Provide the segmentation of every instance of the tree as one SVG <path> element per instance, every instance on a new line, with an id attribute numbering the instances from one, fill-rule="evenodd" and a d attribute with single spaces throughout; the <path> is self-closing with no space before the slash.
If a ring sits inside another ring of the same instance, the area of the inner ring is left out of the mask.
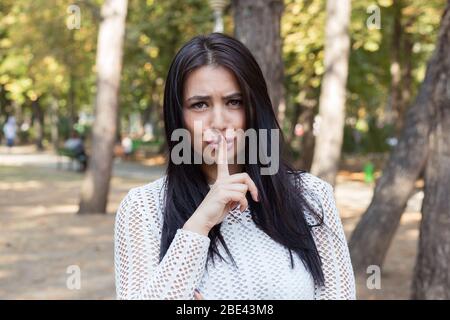
<path id="1" fill-rule="evenodd" d="M 99 31 L 96 62 L 97 72 L 97 92 L 95 106 L 95 118 L 92 137 L 92 151 L 87 172 L 82 186 L 79 213 L 106 212 L 106 208 L 109 189 L 113 158 L 113 149 L 116 136 L 118 109 L 118 96 L 121 70 L 122 66 L 122 54 L 125 31 L 125 23 L 127 11 L 127 0 L 105 0 L 102 9 L 102 20 Z"/>
<path id="2" fill-rule="evenodd" d="M 413 282 L 413 299 L 450 299 L 450 203 L 449 199 L 450 191 L 450 145 L 448 141 L 450 134 L 450 0 L 448 0 L 446 9 L 442 18 L 441 27 L 435 54 L 429 66 L 433 75 L 428 106 L 429 117 L 428 150 L 428 157 L 426 166 L 424 198 L 422 206 L 422 218 L 418 253 Z"/>
<path id="3" fill-rule="evenodd" d="M 391 52 L 391 63 L 390 70 L 391 78 L 390 97 L 388 105 L 390 110 L 396 112 L 397 127 L 401 128 L 400 121 L 401 117 L 403 113 L 401 109 L 402 107 L 402 90 L 401 85 L 402 71 L 400 59 L 401 51 L 401 43 L 404 34 L 403 30 L 402 21 L 402 0 L 394 0 L 393 4 L 394 10 L 394 23 L 392 35 Z"/>
<path id="4" fill-rule="evenodd" d="M 211 9 L 207 0 L 192 0 L 186 1 L 167 0 L 163 1 L 134 1 L 129 3 L 127 18 L 127 33 L 124 45 L 124 61 L 120 91 L 121 111 L 120 116 L 124 119 L 132 113 L 141 113 L 142 124 L 151 123 L 153 127 L 155 138 L 161 141 L 163 137 L 163 113 L 162 107 L 164 88 L 164 81 L 173 58 L 176 53 L 186 41 L 199 34 L 206 34 L 212 31 L 213 25 Z M 124 120 L 122 129 L 127 131 L 128 123 Z M 230 23 L 226 23 L 225 28 L 231 30 Z"/>
<path id="5" fill-rule="evenodd" d="M 262 0 L 258 1 L 248 0 L 233 0 L 232 5 L 234 13 L 235 33 L 235 37 L 245 44 L 252 53 L 260 66 L 268 86 L 268 91 L 276 114 L 284 115 L 283 63 L 282 56 L 282 43 L 280 35 L 280 22 L 284 7 L 283 0 Z"/>
<path id="6" fill-rule="evenodd" d="M 282 18 L 281 31 L 283 46 L 284 76 L 284 85 L 286 92 L 286 111 L 284 123 L 280 117 L 280 123 L 285 133 L 288 150 L 286 152 L 290 157 L 295 167 L 310 171 L 314 147 L 314 137 L 312 128 L 314 117 L 317 112 L 318 99 L 320 94 L 320 82 L 323 72 L 323 60 L 325 12 L 325 2 L 319 1 L 287 0 Z M 296 133 L 297 124 L 301 126 L 302 134 Z"/>
<path id="7" fill-rule="evenodd" d="M 408 104 L 411 93 L 412 77 L 412 55 L 413 43 L 411 35 L 404 30 L 410 27 L 418 19 L 414 13 L 406 17 L 403 12 L 407 11 L 406 2 L 402 0 L 394 0 L 392 5 L 393 17 L 393 22 L 390 47 L 390 92 L 387 106 L 388 118 L 389 122 L 395 124 L 396 136 L 400 133 L 403 123 L 405 111 Z"/>
<path id="8" fill-rule="evenodd" d="M 437 213 L 432 213 L 427 217 L 428 212 L 433 212 L 440 205 L 442 210 L 447 204 L 447 211 L 443 210 L 441 214 L 448 214 L 448 181 L 436 187 L 433 175 L 438 171 L 442 178 L 446 177 L 445 167 L 428 168 L 442 162 L 441 157 L 446 151 L 440 147 L 436 147 L 436 143 L 444 139 L 439 135 L 444 133 L 442 126 L 446 120 L 442 112 L 448 112 L 448 98 L 442 88 L 448 87 L 449 70 L 448 66 L 449 52 L 448 44 L 449 34 L 448 7 L 442 20 L 441 29 L 434 54 L 428 64 L 425 76 L 414 104 L 408 109 L 401 134 L 398 143 L 392 152 L 381 177 L 377 181 L 372 200 L 367 210 L 356 227 L 351 237 L 349 245 L 353 266 L 356 272 L 365 272 L 368 265 L 376 265 L 381 267 L 392 239 L 399 224 L 401 216 L 413 191 L 416 180 L 426 164 L 428 158 L 427 173 L 429 183 L 425 188 L 426 196 L 435 201 L 433 205 L 424 199 L 422 229 L 426 233 L 421 235 L 423 244 L 431 245 L 434 241 L 428 240 L 430 236 L 425 230 L 436 228 L 429 226 L 429 219 L 435 219 Z M 447 188 L 447 194 L 442 197 L 441 188 Z M 439 150 L 438 154 L 431 154 L 432 148 Z M 441 245 L 449 245 L 448 240 Z M 437 252 L 432 251 L 431 256 Z M 439 191 L 437 195 L 432 194 Z M 441 239 L 439 235 L 433 234 Z"/>
<path id="9" fill-rule="evenodd" d="M 94 50 L 97 31 L 97 27 L 94 16 L 85 3 L 79 3 L 82 14 L 81 29 L 69 29 L 67 23 L 68 15 L 67 11 L 68 5 L 66 1 L 58 0 L 47 1 L 37 0 L 32 2 L 20 0 L 15 1 L 5 0 L 0 4 L 0 84 L 5 89 L 4 96 L 7 100 L 10 113 L 18 115 L 18 124 L 29 123 L 31 118 L 34 124 L 30 131 L 35 140 L 38 147 L 45 147 L 49 132 L 47 128 L 51 124 L 51 138 L 54 146 L 58 147 L 59 137 L 66 138 L 69 130 L 63 126 L 65 116 L 75 116 L 82 107 L 91 105 L 92 97 L 91 93 L 96 79 L 91 72 L 94 62 L 95 54 Z M 28 138 L 24 135 L 20 135 L 22 142 L 28 142 Z M 58 131 L 60 126 L 62 130 L 60 135 Z"/>
<path id="10" fill-rule="evenodd" d="M 343 138 L 346 94 L 346 87 L 348 72 L 348 61 L 350 46 L 349 32 L 348 31 L 350 19 L 350 0 L 345 0 L 339 1 L 327 0 L 327 12 L 325 38 L 325 71 L 322 82 L 321 93 L 319 103 L 319 131 L 317 135 L 311 172 L 334 185 L 337 172 Z"/>

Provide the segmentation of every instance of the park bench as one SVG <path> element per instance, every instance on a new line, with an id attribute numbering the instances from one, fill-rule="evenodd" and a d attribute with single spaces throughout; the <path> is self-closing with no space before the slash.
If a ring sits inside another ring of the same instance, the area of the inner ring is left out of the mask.
<path id="1" fill-rule="evenodd" d="M 78 163 L 78 167 L 80 171 L 82 167 L 82 166 L 81 162 L 79 160 L 76 155 L 76 154 L 73 150 L 62 147 L 57 149 L 58 159 L 57 164 L 57 168 L 60 169 L 62 168 L 62 160 L 65 156 L 66 157 L 70 159 L 70 161 L 68 165 L 71 170 L 75 170 L 75 163 Z"/>

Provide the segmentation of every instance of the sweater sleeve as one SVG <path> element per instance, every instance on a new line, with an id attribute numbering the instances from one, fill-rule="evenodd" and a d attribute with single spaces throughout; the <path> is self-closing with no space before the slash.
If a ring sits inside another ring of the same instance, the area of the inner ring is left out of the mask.
<path id="1" fill-rule="evenodd" d="M 161 237 L 161 227 L 157 217 L 159 210 L 156 199 L 149 190 L 143 190 L 140 188 L 132 189 L 121 202 L 115 218 L 114 239 L 115 278 L 117 299 L 139 299 L 176 300 L 181 299 L 185 300 L 194 298 L 194 290 L 198 285 L 202 277 L 205 268 L 207 254 L 210 242 L 209 237 L 179 228 L 169 248 L 161 262 L 159 260 Z"/>
<path id="2" fill-rule="evenodd" d="M 320 287 L 316 286 L 315 291 L 315 299 L 326 299 L 334 300 L 355 299 L 355 280 L 349 252 L 343 228 L 336 205 L 332 186 L 321 179 L 321 185 L 319 193 L 323 210 L 323 225 L 313 228 L 313 236 L 322 261 L 322 265 L 325 281 L 325 285 Z"/>

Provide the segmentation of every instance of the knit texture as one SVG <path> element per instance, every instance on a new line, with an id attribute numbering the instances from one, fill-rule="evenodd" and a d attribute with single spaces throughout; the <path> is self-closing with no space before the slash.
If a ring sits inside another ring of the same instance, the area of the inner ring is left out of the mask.
<path id="1" fill-rule="evenodd" d="M 178 230 L 163 260 L 159 264 L 161 233 L 163 220 L 164 188 L 165 176 L 149 184 L 131 189 L 122 201 L 117 211 L 115 225 L 115 270 L 117 299 L 194 299 L 194 289 L 199 289 L 205 299 L 255 300 L 276 299 L 355 299 L 355 281 L 346 240 L 336 205 L 332 185 L 308 173 L 303 173 L 296 179 L 301 179 L 302 190 L 313 208 L 323 216 L 323 225 L 312 228 L 313 237 L 320 255 L 326 284 L 319 287 L 315 285 L 312 276 L 308 273 L 299 257 L 293 252 L 294 266 L 293 270 L 288 249 L 273 240 L 253 223 L 250 207 L 242 213 L 237 209 L 230 211 L 221 224 L 221 232 L 237 266 L 232 264 L 223 246 L 219 243 L 218 248 L 225 261 L 216 258 L 214 263 L 210 259 L 206 268 L 208 250 L 210 243 L 209 237 L 182 229 Z M 317 222 L 312 214 L 304 212 L 308 222 L 312 225 Z"/>

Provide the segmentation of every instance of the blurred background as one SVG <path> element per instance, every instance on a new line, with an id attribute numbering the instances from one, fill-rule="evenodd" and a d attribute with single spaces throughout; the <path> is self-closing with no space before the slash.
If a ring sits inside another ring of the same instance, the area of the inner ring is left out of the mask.
<path id="1" fill-rule="evenodd" d="M 387 0 L 183 0 L 105 0 L 64 1 L 60 0 L 1 0 L 0 8 L 0 299 L 114 299 L 113 229 L 115 212 L 120 202 L 130 188 L 148 183 L 163 175 L 166 161 L 162 107 L 165 78 L 174 55 L 183 44 L 196 35 L 220 32 L 235 36 L 253 52 L 263 71 L 274 107 L 287 141 L 286 156 L 300 169 L 310 171 L 333 185 L 337 204 L 347 237 L 357 278 L 357 299 L 450 299 L 450 205 L 449 201 L 450 187 L 450 31 L 449 0 Z"/>

